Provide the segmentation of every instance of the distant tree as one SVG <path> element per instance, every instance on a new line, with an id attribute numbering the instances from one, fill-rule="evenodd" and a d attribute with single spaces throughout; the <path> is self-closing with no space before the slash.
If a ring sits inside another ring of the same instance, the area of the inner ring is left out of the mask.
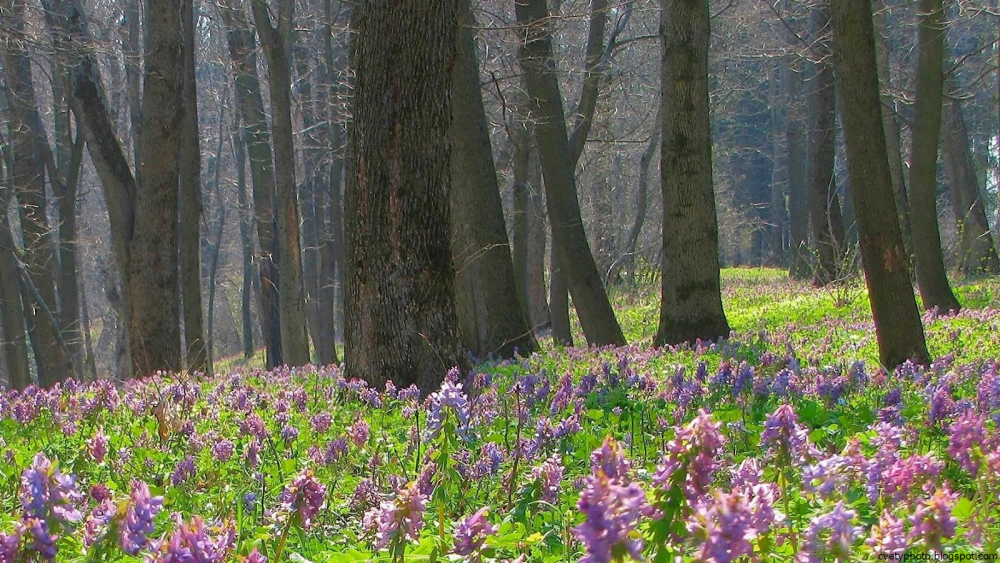
<path id="1" fill-rule="evenodd" d="M 0 131 L 0 167 L 4 173 L 0 175 L 0 312 L 4 338 L 2 339 L 3 355 L 10 386 L 15 389 L 23 389 L 31 383 L 24 318 L 24 309 L 21 297 L 19 277 L 17 270 L 17 256 L 9 250 L 14 249 L 14 240 L 8 216 L 12 190 L 11 160 L 5 136 Z"/>
<path id="2" fill-rule="evenodd" d="M 520 51 L 520 62 L 524 71 L 531 112 L 538 121 L 535 126 L 543 173 L 548 213 L 552 227 L 555 264 L 567 273 L 567 284 L 588 343 L 595 345 L 625 344 L 625 339 L 608 298 L 582 223 L 574 168 L 590 126 L 586 118 L 576 125 L 573 138 L 567 136 L 565 115 L 558 81 L 554 69 L 551 23 L 545 0 L 527 0 L 514 4 L 518 23 L 526 28 L 525 41 Z M 556 309 L 558 299 L 551 299 L 553 324 L 559 316 Z M 581 108 L 590 103 L 581 99 Z"/>
<path id="3" fill-rule="evenodd" d="M 452 77 L 451 174 L 452 250 L 456 271 L 456 305 L 464 346 L 477 357 L 484 358 L 490 355 L 511 359 L 516 351 L 528 355 L 538 348 L 527 322 L 517 289 L 505 225 L 502 205 L 480 85 L 478 58 L 472 27 L 474 22 L 468 0 L 458 2 L 459 29 L 457 35 L 457 56 Z"/>
<path id="4" fill-rule="evenodd" d="M 449 369 L 464 362 L 454 299 L 454 271 L 451 248 L 449 132 L 452 118 L 450 84 L 455 55 L 457 24 L 456 3 L 449 0 L 414 0 L 402 3 L 391 0 L 369 0 L 353 8 L 351 59 L 355 73 L 353 113 L 354 125 L 349 152 L 345 210 L 345 258 L 346 306 L 345 349 L 347 376 L 362 378 L 379 387 L 390 379 L 398 386 L 418 385 L 425 393 L 436 389 Z"/>
<path id="5" fill-rule="evenodd" d="M 703 340 L 712 340 L 729 335 L 730 329 L 722 305 L 718 243 L 718 227 L 712 178 L 712 143 L 710 125 L 708 62 L 710 35 L 709 0 L 663 0 L 663 121 L 661 173 L 664 213 L 663 228 L 662 288 L 659 325 L 653 343 L 658 346 Z"/>
<path id="6" fill-rule="evenodd" d="M 897 216 L 881 114 L 871 7 L 870 0 L 835 0 L 832 11 L 836 70 L 842 102 L 842 120 L 847 151 L 848 166 L 852 184 L 857 187 L 853 194 L 857 216 L 860 248 L 879 347 L 881 363 L 890 370 L 908 359 L 924 363 L 930 361 L 909 275 L 908 261 L 904 249 L 899 223 L 885 218 Z"/>
<path id="7" fill-rule="evenodd" d="M 944 78 L 943 69 L 944 39 L 946 25 L 942 0 L 919 0 L 920 21 L 918 37 L 918 60 L 916 72 L 916 93 L 912 131 L 910 182 L 910 204 L 917 283 L 925 310 L 936 308 L 943 312 L 959 310 L 960 305 L 949 284 L 944 264 L 936 205 L 936 191 L 938 144 L 940 137 Z"/>

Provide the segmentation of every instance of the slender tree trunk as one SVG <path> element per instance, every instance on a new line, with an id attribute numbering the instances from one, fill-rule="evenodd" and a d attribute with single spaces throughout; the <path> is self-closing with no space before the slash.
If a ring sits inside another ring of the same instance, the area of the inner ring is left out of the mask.
<path id="1" fill-rule="evenodd" d="M 661 153 L 661 175 L 664 211 L 663 226 L 662 290 L 659 325 L 653 341 L 656 346 L 728 337 L 730 329 L 722 306 L 717 221 L 713 188 L 708 73 L 708 58 L 710 31 L 708 0 L 663 0 L 663 37 L 665 52 L 663 59 L 663 145 Z"/>
<path id="2" fill-rule="evenodd" d="M 969 136 L 959 101 L 949 97 L 945 102 L 945 117 L 942 137 L 943 153 L 951 191 L 960 237 L 961 254 L 960 259 L 961 268 L 966 275 L 995 274 L 1000 273 L 1000 262 L 993 240 L 979 188 L 977 176 L 969 145 Z"/>
<path id="3" fill-rule="evenodd" d="M 280 247 L 278 300 L 281 323 L 281 342 L 284 363 L 291 366 L 305 365 L 310 362 L 302 277 L 302 259 L 299 236 L 299 213 L 297 191 L 294 173 L 295 154 L 291 113 L 291 86 L 290 51 L 292 38 L 291 29 L 294 10 L 294 0 L 278 0 L 278 24 L 273 26 L 265 0 L 252 0 L 255 25 L 267 58 L 274 148 L 274 162 L 277 210 L 277 240 Z"/>
<path id="4" fill-rule="evenodd" d="M 201 161 L 200 138 L 197 97 L 194 15 L 196 9 L 192 0 L 181 0 L 181 21 L 184 42 L 183 63 L 184 72 L 183 95 L 184 114 L 179 159 L 179 254 L 181 294 L 182 299 L 187 371 L 192 372 L 213 373 L 204 324 L 201 279 L 200 229 L 203 213 L 201 186 Z"/>
<path id="5" fill-rule="evenodd" d="M 179 189 L 178 156 L 182 144 L 185 109 L 182 99 L 184 88 L 183 34 L 177 5 L 169 0 L 148 0 L 145 13 L 145 46 L 142 114 L 140 125 L 142 133 L 137 164 L 140 181 L 136 189 L 134 230 L 129 245 L 129 262 L 124 269 L 128 287 L 127 298 L 130 304 L 130 353 L 134 372 L 139 375 L 149 375 L 159 370 L 176 371 L 181 369 L 180 298 L 178 288 L 178 211 Z"/>
<path id="6" fill-rule="evenodd" d="M 842 100 L 842 120 L 847 148 L 848 166 L 853 185 L 859 188 L 854 193 L 857 215 L 860 246 L 882 364 L 891 370 L 904 361 L 912 359 L 924 363 L 929 361 L 923 330 L 909 278 L 908 263 L 898 222 L 884 219 L 897 216 L 881 115 L 870 0 L 835 0 L 832 11 L 835 42 L 835 61 Z"/>
<path id="7" fill-rule="evenodd" d="M 12 159 L 8 152 L 6 140 L 0 134 L 0 165 L 5 171 L 0 188 L 0 312 L 4 337 L 2 344 L 10 386 L 14 389 L 23 389 L 30 384 L 30 368 L 27 351 L 27 338 L 24 318 L 24 309 L 21 299 L 17 268 L 17 257 L 8 213 L 11 199 L 12 185 Z"/>
<path id="8" fill-rule="evenodd" d="M 84 350 L 83 367 L 83 380 L 96 381 L 98 377 L 95 352 L 92 341 L 90 317 L 86 283 L 86 276 L 81 276 L 79 285 L 81 302 L 80 300 L 81 309 L 82 329 Z"/>
<path id="9" fill-rule="evenodd" d="M 266 345 L 266 365 L 270 368 L 284 363 L 281 342 L 281 326 L 278 301 L 279 276 L 277 264 L 280 257 L 276 234 L 274 161 L 272 155 L 270 134 L 267 127 L 257 69 L 256 42 L 243 9 L 224 3 L 220 4 L 220 13 L 227 30 L 227 41 L 236 87 L 235 104 L 243 125 L 243 134 L 251 171 L 252 193 L 260 251 L 258 258 L 260 282 L 260 304 L 262 332 Z"/>
<path id="10" fill-rule="evenodd" d="M 784 263 L 785 253 L 782 242 L 786 222 L 785 197 L 788 175 L 787 163 L 783 166 L 780 162 L 782 154 L 787 154 L 787 147 L 783 146 L 786 141 L 788 110 L 787 105 L 778 102 L 772 105 L 772 132 L 771 149 L 772 173 L 769 193 L 770 197 L 766 222 L 766 240 L 767 252 L 765 258 L 765 264 L 774 268 Z M 789 71 L 787 58 L 781 58 L 776 63 L 770 82 L 771 100 L 788 100 L 787 92 Z"/>
<path id="11" fill-rule="evenodd" d="M 208 312 L 207 333 L 210 337 L 209 345 L 206 350 L 208 357 L 208 362 L 210 366 L 214 356 L 215 331 L 214 333 L 215 301 L 217 290 L 217 277 L 220 264 L 220 251 L 227 213 L 226 207 L 220 193 L 216 192 L 215 231 L 212 235 L 209 258 L 209 283 Z"/>
<path id="12" fill-rule="evenodd" d="M 73 366 L 58 324 L 58 298 L 56 290 L 57 266 L 46 210 L 44 150 L 49 149 L 38 111 L 27 44 L 14 38 L 12 34 L 7 34 L 0 45 L 3 55 L 5 77 L 7 82 L 11 138 L 10 178 L 13 189 L 18 201 L 18 210 L 23 238 L 23 274 L 35 290 L 29 293 L 30 305 L 26 310 L 29 315 L 29 331 L 39 368 L 39 382 L 46 387 L 65 379 L 73 374 Z M 14 33 L 25 33 L 25 0 L 6 0 L 0 7 L 6 15 Z"/>
<path id="13" fill-rule="evenodd" d="M 806 152 L 803 148 L 804 126 L 802 92 L 802 68 L 798 58 L 793 57 L 788 67 L 788 83 L 786 103 L 788 113 L 786 121 L 786 137 L 788 180 L 788 202 L 790 258 L 789 275 L 792 279 L 803 280 L 810 278 L 808 239 L 809 227 L 808 222 L 809 216 L 808 209 Z M 796 38 L 789 38 L 788 43 L 795 42 Z"/>
<path id="14" fill-rule="evenodd" d="M 638 243 L 648 210 L 648 201 L 649 169 L 654 157 L 659 153 L 659 145 L 662 133 L 662 104 L 657 110 L 653 132 L 643 153 L 640 158 L 638 184 L 636 195 L 636 214 L 629 229 L 624 250 L 621 257 L 616 261 L 612 279 L 617 278 L 623 268 L 628 270 L 630 278 L 633 282 L 635 278 L 636 258 Z"/>
<path id="15" fill-rule="evenodd" d="M 528 325 L 517 289 L 488 127 L 480 86 L 478 58 L 472 28 L 474 22 L 468 0 L 458 2 L 459 28 L 457 34 L 457 53 L 452 75 L 451 172 L 452 253 L 455 266 L 456 308 L 464 346 L 478 358 L 493 356 L 512 358 L 517 354 L 530 355 L 538 346 Z"/>
<path id="16" fill-rule="evenodd" d="M 125 65 L 127 93 L 132 147 L 132 155 L 135 172 L 135 182 L 139 181 L 139 167 L 135 165 L 138 161 L 140 152 L 141 129 L 142 79 L 142 54 L 141 50 L 142 26 L 141 0 L 127 0 L 123 10 L 124 22 L 122 27 L 124 31 L 123 54 Z"/>
<path id="17" fill-rule="evenodd" d="M 553 54 L 549 15 L 544 0 L 528 0 L 515 4 L 518 23 L 527 27 L 526 41 L 520 50 L 520 58 L 525 77 L 532 112 L 539 120 L 535 128 L 542 164 L 548 209 L 553 231 L 553 243 L 558 249 L 557 253 L 570 259 L 563 261 L 561 267 L 566 269 L 567 281 L 585 336 L 591 345 L 625 345 L 625 340 L 605 291 L 582 224 L 571 150 L 572 146 L 566 132 L 564 114 L 558 81 L 553 69 Z"/>
<path id="18" fill-rule="evenodd" d="M 843 229 L 839 200 L 835 191 L 834 172 L 835 150 L 835 127 L 836 109 L 833 67 L 827 58 L 830 50 L 828 35 L 830 0 L 822 0 L 822 5 L 813 9 L 810 21 L 811 32 L 816 50 L 825 58 L 813 64 L 813 72 L 809 108 L 811 120 L 809 138 L 808 169 L 808 199 L 810 224 L 817 255 L 814 284 L 821 286 L 834 282 L 839 276 L 841 254 L 844 250 Z"/>
<path id="19" fill-rule="evenodd" d="M 550 278 L 550 291 L 549 298 L 552 335 L 553 341 L 556 345 L 573 346 L 569 304 L 569 291 L 565 261 L 555 241 L 554 226 L 549 248 Z"/>
<path id="20" fill-rule="evenodd" d="M 243 353 L 245 358 L 251 358 L 254 354 L 252 313 L 253 275 L 252 263 L 253 259 L 253 243 L 251 235 L 253 216 L 249 208 L 246 186 L 246 150 L 242 134 L 238 132 L 233 135 L 233 146 L 235 154 L 237 177 L 237 197 L 240 213 L 240 232 L 242 252 L 241 315 Z"/>
<path id="21" fill-rule="evenodd" d="M 517 129 L 513 156 L 514 204 L 514 221 L 512 254 L 519 295 L 533 332 L 552 326 L 546 293 L 545 276 L 545 249 L 546 245 L 545 212 L 542 197 L 541 175 L 530 122 L 525 122 Z"/>
<path id="22" fill-rule="evenodd" d="M 945 24 L 942 0 L 920 0 L 919 7 L 921 21 L 918 36 L 919 53 L 916 75 L 917 87 L 914 111 L 910 176 L 910 199 L 917 284 L 925 309 L 938 308 L 941 312 L 958 311 L 960 306 L 950 287 L 944 265 L 936 207 L 936 187 L 938 144 L 940 132 L 943 89 L 943 61 Z"/>
<path id="23" fill-rule="evenodd" d="M 451 251 L 449 132 L 452 116 L 449 88 L 457 35 L 455 4 L 448 0 L 416 0 L 402 4 L 389 0 L 371 0 L 355 7 L 352 28 L 357 31 L 351 46 L 351 61 L 355 72 L 354 101 L 354 126 L 349 153 L 345 210 L 350 210 L 346 218 L 346 364 L 348 377 L 360 377 L 380 387 L 391 379 L 399 388 L 414 383 L 425 393 L 437 389 L 448 369 L 464 364 L 454 299 L 454 273 Z M 424 100 L 417 106 L 409 105 L 411 100 Z"/>
<path id="24" fill-rule="evenodd" d="M 904 166 L 902 156 L 902 141 L 895 109 L 896 104 L 890 88 L 889 61 L 889 51 L 882 30 L 886 29 L 885 16 L 885 0 L 878 0 L 874 16 L 878 71 L 881 88 L 882 114 L 883 127 L 885 132 L 892 183 L 905 249 L 911 249 L 912 232 Z"/>

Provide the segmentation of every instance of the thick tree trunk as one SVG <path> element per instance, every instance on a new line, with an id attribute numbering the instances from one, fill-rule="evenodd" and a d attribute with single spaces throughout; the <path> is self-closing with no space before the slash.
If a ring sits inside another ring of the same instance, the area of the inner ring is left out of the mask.
<path id="1" fill-rule="evenodd" d="M 942 134 L 943 152 L 960 238 L 960 266 L 965 275 L 1000 274 L 1000 262 L 993 240 L 979 188 L 977 176 L 969 145 L 969 136 L 959 101 L 949 97 L 945 102 L 945 117 Z"/>
<path id="2" fill-rule="evenodd" d="M 561 254 L 555 241 L 554 227 L 549 248 L 550 278 L 549 299 L 552 336 L 554 344 L 565 346 L 573 346 L 569 304 L 569 291 L 565 261 Z"/>
<path id="3" fill-rule="evenodd" d="M 291 27 L 294 10 L 294 0 L 278 0 L 278 23 L 276 27 L 272 24 L 268 8 L 263 0 L 252 0 L 254 20 L 267 59 L 272 121 L 272 136 L 274 144 L 274 162 L 277 210 L 277 241 L 280 248 L 279 269 L 279 291 L 278 296 L 282 353 L 284 363 L 290 366 L 301 366 L 310 362 L 302 276 L 302 259 L 299 236 L 299 213 L 297 191 L 294 173 L 295 157 L 291 110 L 291 86 L 290 51 L 292 38 Z"/>
<path id="4" fill-rule="evenodd" d="M 415 0 L 403 3 L 386 0 L 371 0 L 354 8 L 352 29 L 357 30 L 351 46 L 351 63 L 355 70 L 354 125 L 349 151 L 346 198 L 346 323 L 345 340 L 348 377 L 360 377 L 381 388 L 390 379 L 400 388 L 415 383 L 425 394 L 438 388 L 448 369 L 464 364 L 454 299 L 454 272 L 451 251 L 449 132 L 452 116 L 449 89 L 456 42 L 457 16 L 454 3 L 448 0 Z"/>
<path id="5" fill-rule="evenodd" d="M 664 212 L 663 227 L 662 289 L 659 325 L 653 342 L 657 346 L 728 337 L 730 330 L 722 305 L 718 240 L 718 227 L 712 178 L 712 143 L 710 125 L 708 62 L 710 31 L 708 0 L 663 0 L 664 18 L 663 25 L 663 145 L 661 155 L 661 174 Z"/>
<path id="6" fill-rule="evenodd" d="M 544 0 L 529 0 L 515 4 L 518 23 L 527 27 L 526 41 L 519 51 L 530 101 L 531 113 L 539 120 L 535 128 L 541 158 L 548 210 L 553 232 L 553 243 L 567 259 L 562 264 L 566 271 L 568 284 L 586 339 L 593 345 L 625 345 L 625 340 L 608 299 L 582 224 L 570 141 L 566 134 L 565 119 L 558 81 L 553 69 L 553 54 L 549 15 Z"/>
<path id="7" fill-rule="evenodd" d="M 201 186 L 201 164 L 200 137 L 197 98 L 194 15 L 195 9 L 192 0 L 182 0 L 180 17 L 183 28 L 184 51 L 183 56 L 184 79 L 183 90 L 184 120 L 182 124 L 182 139 L 179 156 L 179 243 L 180 283 L 182 300 L 187 370 L 192 373 L 197 372 L 212 374 L 212 368 L 204 324 L 201 279 L 200 228 L 202 223 L 203 209 Z"/>
<path id="8" fill-rule="evenodd" d="M 835 42 L 835 61 L 842 100 L 842 120 L 847 151 L 849 172 L 854 186 L 858 187 L 854 194 L 858 223 L 860 246 L 882 364 L 891 370 L 904 361 L 912 359 L 924 363 L 929 361 L 923 330 L 909 278 L 907 258 L 903 246 L 899 223 L 884 219 L 897 216 L 881 116 L 870 0 L 835 0 L 832 11 Z"/>
<path id="9" fill-rule="evenodd" d="M 128 287 L 127 297 L 130 307 L 130 353 L 134 372 L 138 375 L 149 375 L 158 370 L 176 371 L 181 369 L 180 300 L 178 286 L 178 205 L 179 188 L 178 156 L 182 143 L 185 108 L 182 99 L 184 89 L 183 34 L 177 5 L 169 0 L 148 0 L 145 12 L 145 46 L 142 112 L 140 127 L 142 133 L 137 164 L 140 180 L 136 189 L 134 230 L 129 245 L 129 261 L 124 269 Z"/>
<path id="10" fill-rule="evenodd" d="M 813 70 L 809 107 L 811 121 L 810 125 L 808 161 L 808 195 L 809 217 L 817 256 L 813 283 L 821 287 L 839 278 L 841 255 L 844 250 L 843 227 L 839 199 L 836 194 L 834 178 L 836 105 L 833 68 L 827 57 L 830 51 L 828 32 L 830 0 L 823 0 L 823 5 L 813 9 L 810 21 L 811 33 L 815 42 L 815 48 L 824 59 L 813 64 Z"/>
<path id="11" fill-rule="evenodd" d="M 479 359 L 489 357 L 512 358 L 517 353 L 529 356 L 538 346 L 528 325 L 517 289 L 489 134 L 489 126 L 484 109 L 480 86 L 478 58 L 472 28 L 474 22 L 468 0 L 458 2 L 459 28 L 457 34 L 457 52 L 452 76 L 451 173 L 452 252 L 455 268 L 456 307 L 464 347 Z"/>
<path id="12" fill-rule="evenodd" d="M 61 332 L 57 317 L 59 301 L 56 291 L 57 263 L 46 211 L 44 150 L 49 149 L 38 111 L 27 44 L 6 34 L 0 48 L 3 53 L 5 76 L 7 82 L 11 138 L 10 178 L 13 189 L 18 201 L 18 210 L 23 238 L 23 274 L 35 291 L 30 292 L 30 306 L 26 310 L 30 317 L 28 326 L 39 369 L 39 382 L 47 387 L 73 375 L 73 366 Z M 9 0 L 0 5 L 14 33 L 24 33 L 26 28 L 25 15 L 26 6 L 24 0 Z"/>
<path id="13" fill-rule="evenodd" d="M 278 301 L 279 276 L 277 265 L 279 257 L 275 211 L 275 179 L 270 134 L 267 127 L 258 73 L 256 40 L 242 9 L 223 3 L 220 7 L 220 13 L 227 30 L 227 41 L 235 82 L 235 105 L 243 125 L 243 134 L 251 172 L 253 206 L 255 212 L 260 254 L 258 258 L 260 283 L 260 314 L 263 336 L 266 346 L 266 365 L 270 368 L 284 363 L 281 342 L 281 326 Z"/>
<path id="14" fill-rule="evenodd" d="M 959 311 L 960 305 L 950 287 L 943 260 L 936 206 L 936 187 L 938 144 L 940 135 L 943 88 L 943 59 L 945 24 L 942 0 L 919 0 L 920 26 L 918 36 L 919 53 L 916 74 L 917 87 L 914 111 L 910 176 L 910 199 L 917 284 L 925 310 L 936 308 L 942 312 Z"/>

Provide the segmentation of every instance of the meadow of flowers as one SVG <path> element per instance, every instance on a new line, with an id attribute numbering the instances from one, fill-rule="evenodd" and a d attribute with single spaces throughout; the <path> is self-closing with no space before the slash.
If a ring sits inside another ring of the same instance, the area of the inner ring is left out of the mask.
<path id="1" fill-rule="evenodd" d="M 622 348 L 552 350 L 516 361 L 482 364 L 466 379 L 453 370 L 440 390 L 422 399 L 416 389 L 372 389 L 362 382 L 345 380 L 336 367 L 265 371 L 245 369 L 210 378 L 163 375 L 117 384 L 105 381 L 0 394 L 0 563 L 27 561 L 272 562 L 428 561 L 543 562 L 566 561 L 866 561 L 901 552 L 997 553 L 1000 541 L 1000 363 L 991 357 L 1000 311 L 973 308 L 954 317 L 926 317 L 932 339 L 945 340 L 961 326 L 977 326 L 985 342 L 977 349 L 958 348 L 968 337 L 954 336 L 955 354 L 941 354 L 931 367 L 904 365 L 891 373 L 847 355 L 839 362 L 819 362 L 838 348 L 795 346 L 795 332 L 736 334 L 727 341 L 677 349 Z"/>

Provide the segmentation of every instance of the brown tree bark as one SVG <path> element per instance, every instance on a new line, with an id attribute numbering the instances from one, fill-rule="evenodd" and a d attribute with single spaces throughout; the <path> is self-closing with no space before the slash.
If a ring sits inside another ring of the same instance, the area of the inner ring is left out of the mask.
<path id="1" fill-rule="evenodd" d="M 0 320 L 3 324 L 3 354 L 10 385 L 13 389 L 22 390 L 31 383 L 27 346 L 27 337 L 24 319 L 24 308 L 21 300 L 14 241 L 8 214 L 11 198 L 13 180 L 12 175 L 12 160 L 6 140 L 0 133 L 0 165 L 5 173 L 0 178 L 0 316 Z"/>
<path id="2" fill-rule="evenodd" d="M 558 249 L 557 254 L 569 258 L 561 263 L 566 272 L 569 289 L 588 343 L 595 345 L 625 345 L 625 340 L 606 293 L 585 233 L 582 222 L 575 178 L 572 146 L 566 132 L 564 112 L 558 81 L 553 68 L 553 54 L 549 15 L 544 0 L 529 0 L 515 4 L 518 23 L 526 28 L 526 40 L 519 54 L 530 99 L 531 112 L 538 121 L 535 127 L 543 171 L 547 205 L 553 233 L 553 245 Z"/>
<path id="3" fill-rule="evenodd" d="M 942 150 L 960 237 L 960 269 L 967 275 L 1000 274 L 1000 264 L 988 222 L 969 145 L 969 135 L 959 101 L 950 97 L 945 100 L 945 117 L 942 130 Z"/>
<path id="4" fill-rule="evenodd" d="M 535 148 L 530 121 L 519 125 L 514 134 L 513 173 L 514 213 L 512 239 L 512 258 L 520 302 L 533 332 L 549 327 L 551 320 L 546 294 L 544 261 L 546 244 L 545 215 L 537 152 Z"/>
<path id="5" fill-rule="evenodd" d="M 239 208 L 239 221 L 242 255 L 241 307 L 242 342 L 244 358 L 250 358 L 254 355 L 252 309 L 253 279 L 253 242 L 251 234 L 253 227 L 253 215 L 249 208 L 246 185 L 246 149 L 241 132 L 234 132 L 233 137 L 233 147 L 236 164 L 237 178 L 237 200 Z M 234 120 L 234 129 L 238 129 L 238 115 Z"/>
<path id="6" fill-rule="evenodd" d="M 346 351 L 347 376 L 359 377 L 381 387 L 390 379 L 399 387 L 416 383 L 425 394 L 437 388 L 450 368 L 464 364 L 454 299 L 454 272 L 451 250 L 449 131 L 452 117 L 449 87 L 455 56 L 457 21 L 455 4 L 449 0 L 415 0 L 403 3 L 386 0 L 372 0 L 358 5 L 353 12 L 351 58 L 355 74 L 354 101 L 354 129 L 350 140 L 345 208 Z"/>
<path id="7" fill-rule="evenodd" d="M 29 292 L 30 306 L 25 309 L 29 316 L 28 328 L 39 371 L 39 382 L 44 386 L 49 386 L 73 375 L 73 366 L 58 324 L 58 298 L 56 290 L 57 262 L 46 212 L 47 204 L 45 189 L 46 174 L 43 150 L 50 150 L 39 115 L 27 43 L 15 37 L 26 32 L 26 3 L 22 0 L 8 0 L 0 4 L 0 11 L 11 27 L 11 32 L 4 35 L 0 48 L 3 53 L 4 68 L 8 94 L 11 140 L 10 175 L 13 192 L 17 199 L 23 242 L 23 269 L 21 273 L 34 290 Z"/>
<path id="8" fill-rule="evenodd" d="M 909 277 L 908 263 L 898 222 L 884 219 L 897 216 L 881 115 L 870 0 L 836 0 L 833 4 L 832 14 L 835 43 L 835 61 L 842 100 L 842 118 L 851 182 L 857 188 L 853 194 L 857 215 L 860 247 L 882 364 L 890 370 L 908 359 L 927 364 L 929 358 L 920 319 Z"/>
<path id="9" fill-rule="evenodd" d="M 277 241 L 280 248 L 278 267 L 280 273 L 278 298 L 283 362 L 291 367 L 308 364 L 310 359 L 302 280 L 302 255 L 300 245 L 298 196 L 294 173 L 295 155 L 292 123 L 290 50 L 292 46 L 292 23 L 294 11 L 294 0 L 278 0 L 277 26 L 273 24 L 265 0 L 252 0 L 252 6 L 255 25 L 268 63 L 268 82 L 271 102 L 272 130 L 277 210 Z"/>
<path id="10" fill-rule="evenodd" d="M 221 18 L 226 28 L 227 42 L 235 85 L 235 104 L 243 129 L 242 133 L 251 170 L 252 194 L 260 253 L 257 259 L 259 265 L 261 326 L 266 349 L 266 366 L 271 368 L 284 363 L 281 342 L 281 326 L 278 301 L 279 275 L 278 269 L 279 251 L 277 240 L 277 223 L 275 213 L 275 181 L 270 132 L 267 127 L 258 72 L 256 40 L 242 8 L 223 1 L 220 5 Z"/>
<path id="11" fill-rule="evenodd" d="M 183 101 L 184 109 L 179 158 L 179 237 L 178 242 L 186 365 L 188 372 L 212 373 L 211 357 L 207 342 L 204 318 L 201 279 L 202 262 L 200 250 L 203 209 L 201 183 L 201 152 L 197 96 L 194 15 L 196 9 L 192 0 L 181 0 L 180 15 L 184 45 L 183 52 Z"/>
<path id="12" fill-rule="evenodd" d="M 484 108 L 480 84 L 478 58 L 472 27 L 475 23 L 468 0 L 458 2 L 459 28 L 457 34 L 456 58 L 452 74 L 451 173 L 452 254 L 455 267 L 455 296 L 458 319 L 464 347 L 479 359 L 488 357 L 513 358 L 517 353 L 529 355 L 539 347 L 528 325 L 516 283 L 489 134 L 489 125 Z"/>
<path id="13" fill-rule="evenodd" d="M 813 281 L 816 286 L 823 286 L 835 281 L 840 275 L 841 257 L 844 250 L 843 222 L 834 179 L 836 102 L 835 97 L 835 80 L 832 66 L 828 59 L 830 48 L 829 42 L 830 0 L 823 0 L 820 6 L 813 9 L 810 19 L 811 34 L 814 41 L 814 48 L 823 59 L 813 63 L 812 83 L 809 99 L 810 124 L 808 158 L 808 201 L 811 230 L 817 256 Z"/>
<path id="14" fill-rule="evenodd" d="M 937 155 L 940 132 L 943 91 L 943 65 L 945 22 L 942 0 L 919 0 L 920 25 L 918 35 L 919 52 L 916 73 L 917 86 L 912 132 L 910 180 L 910 204 L 917 283 L 925 310 L 938 308 L 941 312 L 958 311 L 961 307 L 950 287 L 943 260 L 936 204 Z"/>
<path id="15" fill-rule="evenodd" d="M 181 369 L 180 298 L 178 288 L 178 211 L 179 189 L 178 156 L 181 149 L 185 109 L 182 98 L 184 90 L 183 31 L 176 3 L 169 0 L 150 0 L 146 5 L 144 21 L 145 29 L 142 114 L 140 124 L 142 134 L 136 168 L 139 172 L 134 209 L 135 221 L 129 248 L 129 261 L 123 268 L 128 287 L 127 297 L 130 310 L 130 352 L 134 374 L 149 375 L 159 370 L 176 371 Z"/>
<path id="16" fill-rule="evenodd" d="M 718 227 L 712 178 L 712 143 L 710 125 L 708 62 L 710 35 L 709 0 L 663 0 L 663 73 L 661 175 L 664 211 L 663 226 L 662 287 L 659 325 L 653 342 L 657 346 L 728 337 L 730 330 L 722 305 L 718 240 Z"/>

